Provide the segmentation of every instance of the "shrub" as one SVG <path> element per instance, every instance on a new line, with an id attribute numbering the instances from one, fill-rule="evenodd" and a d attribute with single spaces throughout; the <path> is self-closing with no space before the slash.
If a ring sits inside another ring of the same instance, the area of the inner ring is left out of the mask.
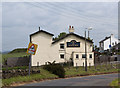
<path id="1" fill-rule="evenodd" d="M 63 67 L 59 64 L 55 64 L 55 62 L 51 63 L 49 61 L 49 65 L 44 65 L 43 68 L 54 74 L 59 76 L 60 78 L 64 78 L 65 76 L 65 71 Z"/>

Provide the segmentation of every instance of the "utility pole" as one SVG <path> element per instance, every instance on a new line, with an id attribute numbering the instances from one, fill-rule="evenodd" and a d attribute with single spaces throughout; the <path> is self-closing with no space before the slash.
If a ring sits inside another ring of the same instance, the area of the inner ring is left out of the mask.
<path id="1" fill-rule="evenodd" d="M 85 31 L 85 71 L 87 71 L 87 52 L 86 39 L 86 29 Z"/>

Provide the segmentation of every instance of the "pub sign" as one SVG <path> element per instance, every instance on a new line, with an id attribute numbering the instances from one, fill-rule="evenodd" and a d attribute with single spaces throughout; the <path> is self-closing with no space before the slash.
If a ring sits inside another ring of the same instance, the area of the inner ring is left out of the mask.
<path id="1" fill-rule="evenodd" d="M 76 42 L 75 40 L 71 40 L 70 42 L 67 42 L 67 47 L 80 47 L 80 42 Z"/>

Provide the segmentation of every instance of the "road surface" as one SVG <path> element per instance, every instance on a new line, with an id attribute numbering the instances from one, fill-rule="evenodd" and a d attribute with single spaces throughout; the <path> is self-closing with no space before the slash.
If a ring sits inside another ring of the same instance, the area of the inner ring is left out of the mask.
<path id="1" fill-rule="evenodd" d="M 109 83 L 116 78 L 118 78 L 118 74 L 116 73 L 117 74 L 112 74 L 98 75 L 91 76 L 79 77 L 70 78 L 60 79 L 51 80 L 43 81 L 36 83 L 27 84 L 23 85 L 24 87 L 25 88 L 29 88 L 31 86 L 33 87 L 37 86 L 41 87 L 39 86 L 43 86 L 43 88 L 45 88 L 45 86 L 51 86 L 51 88 L 53 88 L 53 86 L 61 86 L 63 88 L 69 88 L 69 86 L 80 86 L 84 87 L 85 86 L 89 86 L 86 88 L 92 88 L 94 86 L 101 86 L 106 87 L 104 86 L 109 86 Z M 22 88 L 20 87 L 14 87 L 17 88 Z"/>

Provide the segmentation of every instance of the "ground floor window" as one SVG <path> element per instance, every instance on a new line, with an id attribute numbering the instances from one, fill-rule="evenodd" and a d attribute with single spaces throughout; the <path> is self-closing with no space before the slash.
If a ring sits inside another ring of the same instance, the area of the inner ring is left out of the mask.
<path id="1" fill-rule="evenodd" d="M 89 58 L 92 58 L 92 54 L 91 55 L 90 53 Z"/>
<path id="2" fill-rule="evenodd" d="M 77 53 L 76 56 L 77 60 L 79 57 L 79 55 Z"/>
<path id="3" fill-rule="evenodd" d="M 86 55 L 84 54 L 82 54 L 82 58 L 86 58 Z"/>
<path id="4" fill-rule="evenodd" d="M 60 54 L 60 58 L 63 59 L 64 59 L 64 54 Z"/>

